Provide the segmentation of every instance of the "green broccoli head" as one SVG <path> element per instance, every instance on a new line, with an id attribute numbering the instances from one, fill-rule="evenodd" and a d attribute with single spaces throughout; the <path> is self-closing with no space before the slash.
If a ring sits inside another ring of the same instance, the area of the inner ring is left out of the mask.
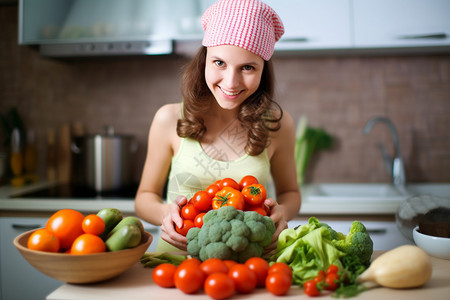
<path id="1" fill-rule="evenodd" d="M 351 226 L 349 233 L 345 237 L 344 239 L 339 239 L 332 241 L 336 248 L 348 254 L 359 258 L 361 263 L 364 265 L 369 265 L 370 261 L 373 251 L 373 242 L 370 236 L 365 227 L 362 223 L 358 221 L 354 221 Z"/>
<path id="2" fill-rule="evenodd" d="M 187 237 L 188 242 L 187 251 L 192 256 L 204 260 L 211 258 L 230 259 L 240 262 L 244 262 L 250 257 L 262 255 L 264 248 L 270 244 L 276 229 L 274 223 L 269 217 L 263 216 L 255 212 L 238 210 L 231 206 L 225 206 L 215 210 L 211 210 L 204 216 L 202 228 L 193 228 L 189 230 Z"/>

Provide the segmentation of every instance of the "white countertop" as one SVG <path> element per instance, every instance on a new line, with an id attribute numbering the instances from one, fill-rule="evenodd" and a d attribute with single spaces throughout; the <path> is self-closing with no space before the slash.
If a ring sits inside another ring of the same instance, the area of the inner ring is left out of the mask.
<path id="1" fill-rule="evenodd" d="M 60 209 L 68 208 L 77 210 L 81 212 L 95 212 L 106 207 L 113 207 L 119 209 L 124 213 L 129 214 L 134 214 L 134 199 L 132 198 L 127 199 L 123 198 L 110 198 L 106 199 L 92 198 L 20 198 L 10 198 L 12 196 L 41 189 L 52 185 L 48 182 L 41 182 L 17 188 L 8 185 L 0 186 L 0 210 L 5 211 L 48 212 L 56 211 Z"/>
<path id="2" fill-rule="evenodd" d="M 188 300 L 192 299 L 205 300 L 212 300 L 202 290 L 192 295 L 188 295 L 175 288 L 164 289 L 156 285 L 151 278 L 151 273 L 153 269 L 145 268 L 138 262 L 124 273 L 113 279 L 103 282 L 85 285 L 79 284 L 65 284 L 60 287 L 47 296 L 46 300 L 106 299 L 110 300 L 119 299 L 173 299 Z M 450 286 L 448 283 L 450 279 L 450 275 L 448 271 L 450 267 L 450 261 L 431 257 L 433 272 L 431 279 L 422 287 L 411 289 L 392 289 L 381 287 L 371 289 L 358 295 L 357 299 L 404 299 L 408 300 L 415 299 L 447 299 L 450 292 Z M 234 295 L 229 299 L 259 299 L 257 300 L 281 299 L 285 300 L 292 299 L 299 300 L 312 298 L 304 294 L 304 290 L 294 285 L 285 296 L 279 297 L 274 296 L 262 288 L 255 289 L 252 293 L 244 295 Z M 316 299 L 334 299 L 331 294 L 324 292 L 322 296 Z M 374 253 L 373 258 L 379 256 L 382 252 L 378 251 Z"/>
<path id="3" fill-rule="evenodd" d="M 129 199 L 119 198 L 115 199 L 81 198 L 60 198 L 56 199 L 40 198 L 12 198 L 10 196 L 44 188 L 50 185 L 49 181 L 37 183 L 18 188 L 12 187 L 8 185 L 0 186 L 0 211 L 31 212 L 50 212 L 65 208 L 69 208 L 85 212 L 94 212 L 106 207 L 114 207 L 119 209 L 126 214 L 134 214 L 134 199 Z M 308 192 L 309 186 L 302 187 L 302 206 L 299 215 L 353 215 L 357 214 L 374 215 L 391 215 L 395 213 L 400 203 L 403 199 L 401 198 L 382 200 L 376 199 L 364 199 L 362 202 L 354 199 L 334 199 L 311 197 Z"/>

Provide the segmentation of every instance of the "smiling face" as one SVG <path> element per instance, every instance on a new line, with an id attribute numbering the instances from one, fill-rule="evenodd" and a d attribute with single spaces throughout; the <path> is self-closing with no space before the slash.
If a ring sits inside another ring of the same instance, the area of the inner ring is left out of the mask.
<path id="1" fill-rule="evenodd" d="M 246 99 L 256 91 L 259 87 L 264 66 L 264 60 L 259 56 L 249 51 L 242 48 L 230 45 L 223 45 L 214 47 L 208 47 L 207 51 L 205 71 L 205 79 L 208 87 L 214 96 L 219 106 L 224 109 L 231 110 L 237 109 Z"/>

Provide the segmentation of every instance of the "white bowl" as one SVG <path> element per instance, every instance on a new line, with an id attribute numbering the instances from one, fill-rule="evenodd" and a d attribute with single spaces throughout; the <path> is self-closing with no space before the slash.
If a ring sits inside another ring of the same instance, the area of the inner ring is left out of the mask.
<path id="1" fill-rule="evenodd" d="M 446 238 L 433 236 L 424 234 L 418 231 L 419 227 L 417 225 L 413 230 L 413 235 L 414 241 L 418 247 L 422 248 L 426 252 L 430 255 L 438 258 L 445 259 L 450 259 L 450 238 Z"/>

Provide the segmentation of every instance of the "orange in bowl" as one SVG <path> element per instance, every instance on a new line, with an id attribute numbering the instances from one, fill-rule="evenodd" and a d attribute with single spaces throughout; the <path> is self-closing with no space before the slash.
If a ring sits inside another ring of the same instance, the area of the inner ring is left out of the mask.
<path id="1" fill-rule="evenodd" d="M 133 248 L 118 251 L 88 254 L 82 255 L 75 255 L 63 253 L 56 253 L 32 250 L 26 247 L 29 236 L 36 230 L 32 230 L 21 234 L 15 238 L 13 242 L 15 246 L 24 258 L 35 268 L 42 273 L 50 277 L 64 282 L 80 284 L 97 282 L 113 278 L 119 275 L 127 270 L 141 258 L 151 244 L 153 237 L 149 232 L 144 233 L 141 243 L 137 246 Z"/>

